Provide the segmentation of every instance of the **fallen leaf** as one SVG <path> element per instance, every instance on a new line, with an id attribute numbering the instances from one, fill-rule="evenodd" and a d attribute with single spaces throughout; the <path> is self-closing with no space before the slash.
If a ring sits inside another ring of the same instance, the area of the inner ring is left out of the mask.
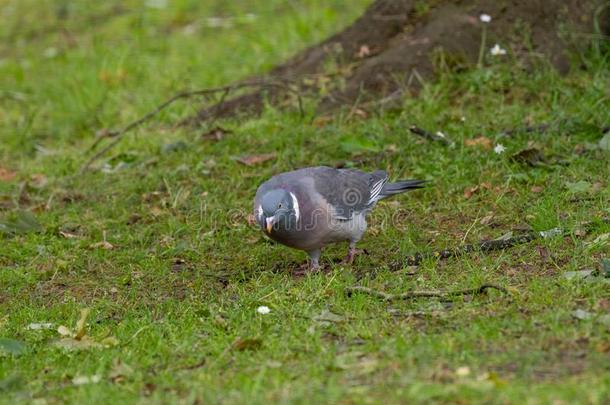
<path id="1" fill-rule="evenodd" d="M 39 174 L 32 174 L 29 178 L 28 184 L 33 187 L 37 189 L 41 189 L 45 187 L 48 183 L 48 177 L 43 174 L 37 173 Z"/>
<path id="2" fill-rule="evenodd" d="M 479 186 L 477 185 L 478 186 L 468 187 L 465 189 L 464 190 L 464 197 L 467 199 L 469 199 L 479 190 Z"/>
<path id="3" fill-rule="evenodd" d="M 479 146 L 485 149 L 492 149 L 493 145 L 493 144 L 492 140 L 484 136 L 480 136 L 472 139 L 466 139 L 464 142 L 465 146 L 470 147 Z"/>
<path id="4" fill-rule="evenodd" d="M 116 247 L 107 241 L 102 241 L 100 242 L 94 243 L 89 246 L 91 249 L 95 249 L 100 248 L 106 250 L 111 250 L 115 248 Z"/>
<path id="5" fill-rule="evenodd" d="M 327 115 L 325 116 L 320 116 L 314 119 L 312 123 L 315 126 L 319 128 L 323 127 L 327 125 L 331 122 L 333 121 L 333 116 Z"/>
<path id="6" fill-rule="evenodd" d="M 610 278 L 610 259 L 606 258 L 604 258 L 601 260 L 601 264 L 602 270 L 601 268 L 602 276 L 606 278 Z"/>
<path id="7" fill-rule="evenodd" d="M 208 131 L 208 132 L 203 133 L 200 137 L 201 140 L 208 141 L 220 141 L 225 138 L 226 135 L 231 133 L 234 131 L 227 130 L 218 126 L 216 126 Z"/>
<path id="8" fill-rule="evenodd" d="M 566 272 L 562 275 L 568 280 L 575 279 L 584 279 L 592 277 L 596 276 L 595 275 L 595 270 L 591 269 L 585 269 L 587 270 L 571 271 Z"/>
<path id="9" fill-rule="evenodd" d="M 0 338 L 0 352 L 4 352 L 9 354 L 16 355 L 16 356 L 21 354 L 25 351 L 26 347 L 24 343 L 20 341 L 8 338 Z"/>
<path id="10" fill-rule="evenodd" d="M 9 169 L 0 166 L 0 181 L 7 182 L 11 181 L 15 179 L 17 175 L 17 173 Z"/>
<path id="11" fill-rule="evenodd" d="M 0 222 L 0 233 L 11 234 L 17 234 L 36 233 L 41 232 L 43 228 L 32 213 L 28 211 L 19 211 L 7 220 Z"/>
<path id="12" fill-rule="evenodd" d="M 89 308 L 85 308 L 80 310 L 80 317 L 76 325 L 75 336 L 73 336 L 77 339 L 81 339 L 86 333 L 86 321 L 90 313 L 90 309 Z"/>
<path id="13" fill-rule="evenodd" d="M 600 140 L 598 143 L 599 150 L 600 149 L 606 151 L 610 151 L 610 132 L 607 132 Z"/>
<path id="14" fill-rule="evenodd" d="M 79 235 L 69 232 L 60 230 L 59 233 L 62 237 L 69 239 L 74 239 L 79 238 Z"/>
<path id="15" fill-rule="evenodd" d="M 588 181 L 580 180 L 582 181 L 574 182 L 567 182 L 565 185 L 569 192 L 574 194 L 583 193 L 590 191 L 591 187 L 591 185 Z"/>
<path id="16" fill-rule="evenodd" d="M 128 226 L 129 225 L 133 225 L 140 221 L 142 218 L 142 216 L 141 215 L 137 213 L 134 213 L 130 215 L 127 221 Z"/>
<path id="17" fill-rule="evenodd" d="M 121 383 L 125 381 L 129 376 L 133 374 L 134 370 L 128 365 L 117 358 L 115 358 L 112 367 L 108 376 L 112 382 L 117 383 Z"/>
<path id="18" fill-rule="evenodd" d="M 536 193 L 540 193 L 545 190 L 544 189 L 542 186 L 533 186 L 530 190 L 531 192 Z"/>
<path id="19" fill-rule="evenodd" d="M 371 152 L 379 152 L 380 148 L 378 144 L 373 140 L 370 137 L 351 135 L 343 137 L 339 140 L 339 145 L 344 152 L 352 154 L 354 153 Z"/>
<path id="20" fill-rule="evenodd" d="M 580 320 L 586 320 L 591 319 L 593 318 L 593 314 L 591 313 L 581 309 L 576 309 L 578 310 L 573 311 L 572 314 L 573 317 Z"/>
<path id="21" fill-rule="evenodd" d="M 599 315 L 586 311 L 582 309 L 578 309 L 572 312 L 573 317 L 580 320 L 594 320 L 605 325 L 610 325 L 610 314 Z"/>
<path id="22" fill-rule="evenodd" d="M 121 343 L 120 342 L 117 338 L 113 336 L 109 336 L 101 340 L 100 343 L 105 347 L 112 347 L 117 346 Z"/>
<path id="23" fill-rule="evenodd" d="M 257 350 L 262 347 L 262 340 L 259 338 L 237 338 L 233 344 L 232 347 L 233 350 L 242 351 L 249 350 L 253 350 L 251 351 Z"/>
<path id="24" fill-rule="evenodd" d="M 161 153 L 163 154 L 167 154 L 186 150 L 189 146 L 183 141 L 175 141 L 177 142 L 168 143 L 164 144 L 161 148 Z"/>
<path id="25" fill-rule="evenodd" d="M 55 342 L 54 345 L 59 348 L 69 351 L 86 350 L 94 348 L 102 348 L 103 346 L 99 343 L 93 340 L 87 336 L 86 336 L 79 340 L 72 338 L 63 338 Z"/>
<path id="26" fill-rule="evenodd" d="M 345 321 L 345 317 L 341 315 L 334 313 L 331 311 L 327 309 L 325 309 L 319 314 L 313 317 L 313 320 L 321 324 L 327 325 L 331 323 L 338 323 L 343 322 Z"/>
<path id="27" fill-rule="evenodd" d="M 514 154 L 510 158 L 511 160 L 517 163 L 528 165 L 532 167 L 541 166 L 545 165 L 544 159 L 545 160 L 544 156 L 541 150 L 535 147 L 528 147 Z"/>
<path id="28" fill-rule="evenodd" d="M 333 365 L 333 369 L 348 371 L 360 375 L 368 374 L 376 370 L 379 366 L 378 360 L 359 351 L 355 351 L 353 352 L 348 352 L 337 355 L 334 360 Z"/>
<path id="29" fill-rule="evenodd" d="M 1 379 L 0 380 L 0 393 L 4 391 L 11 391 L 20 389 L 25 383 L 24 379 L 18 374 L 13 374 Z"/>
<path id="30" fill-rule="evenodd" d="M 482 225 L 486 225 L 490 224 L 492 220 L 493 220 L 495 215 L 492 213 L 480 219 L 479 223 Z"/>
<path id="31" fill-rule="evenodd" d="M 237 159 L 237 161 L 245 165 L 250 166 L 258 165 L 273 159 L 277 158 L 277 153 L 272 152 L 270 153 L 262 154 L 258 155 L 254 155 L 244 156 Z"/>

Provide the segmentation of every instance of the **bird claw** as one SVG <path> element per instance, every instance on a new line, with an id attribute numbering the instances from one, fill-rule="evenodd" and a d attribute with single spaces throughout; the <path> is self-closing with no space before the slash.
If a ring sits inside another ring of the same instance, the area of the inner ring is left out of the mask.
<path id="1" fill-rule="evenodd" d="M 320 271 L 325 271 L 324 267 L 320 266 L 321 265 L 314 266 L 307 262 L 301 265 L 292 273 L 294 277 L 300 277 L 304 276 L 308 274 L 312 274 L 316 273 Z"/>
<path id="2" fill-rule="evenodd" d="M 369 254 L 366 250 L 354 248 L 350 248 L 347 255 L 341 262 L 341 264 L 352 264 L 355 258 L 355 256 L 363 253 L 365 254 Z"/>

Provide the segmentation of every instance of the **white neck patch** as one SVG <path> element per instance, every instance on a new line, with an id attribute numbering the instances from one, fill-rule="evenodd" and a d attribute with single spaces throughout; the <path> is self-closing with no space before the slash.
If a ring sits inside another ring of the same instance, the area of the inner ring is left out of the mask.
<path id="1" fill-rule="evenodd" d="M 263 214 L 262 204 L 261 206 L 260 204 L 257 208 L 257 215 L 258 219 L 262 218 Z"/>
<path id="2" fill-rule="evenodd" d="M 298 201 L 295 195 L 291 192 L 289 192 L 290 195 L 292 199 L 293 207 L 295 214 L 296 220 L 298 221 L 300 217 L 300 213 Z"/>

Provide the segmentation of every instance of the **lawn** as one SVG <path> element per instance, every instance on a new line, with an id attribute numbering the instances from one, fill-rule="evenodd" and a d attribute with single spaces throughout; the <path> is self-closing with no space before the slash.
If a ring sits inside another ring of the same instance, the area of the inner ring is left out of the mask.
<path id="1" fill-rule="evenodd" d="M 610 183 L 610 135 L 602 133 L 610 124 L 610 56 L 601 52 L 607 41 L 576 57 L 573 71 L 563 77 L 544 64 L 525 67 L 508 57 L 489 57 L 483 67 L 458 73 L 441 72 L 437 81 L 427 83 L 417 97 L 406 96 L 399 108 L 339 112 L 329 119 L 315 112 L 315 99 L 305 99 L 305 113 L 269 107 L 258 117 L 213 122 L 225 130 L 219 141 L 205 135 L 209 127 L 193 129 L 174 125 L 197 110 L 199 99 L 181 100 L 127 136 L 83 174 L 79 173 L 99 130 L 121 128 L 181 90 L 218 86 L 259 73 L 353 21 L 369 1 L 163 1 L 5 0 L 0 6 L 3 23 L 0 27 L 0 403 L 413 403 L 608 403 L 610 399 L 610 278 Z M 370 217 L 369 230 L 359 246 L 367 251 L 350 266 L 337 265 L 347 246 L 330 246 L 321 258 L 328 271 L 297 278 L 291 274 L 307 255 L 268 241 L 247 219 L 258 184 L 280 172 L 313 165 L 347 165 L 365 170 L 386 169 L 392 179 L 413 178 L 431 180 L 427 188 L 381 202 Z M 417 266 L 406 266 L 407 256 L 559 227 L 563 233 L 492 252 L 475 251 L 441 261 L 431 256 Z M 347 293 L 348 287 L 359 286 L 394 294 L 417 290 L 446 291 L 475 288 L 487 282 L 508 289 L 479 295 L 388 301 L 363 293 Z M 446 134 L 454 146 L 421 138 L 408 130 L 411 125 Z M 274 158 L 249 167 L 238 159 L 276 153 Z M 271 308 L 267 315 L 256 312 L 259 305 Z M 542 131 L 523 129 L 548 123 Z"/>

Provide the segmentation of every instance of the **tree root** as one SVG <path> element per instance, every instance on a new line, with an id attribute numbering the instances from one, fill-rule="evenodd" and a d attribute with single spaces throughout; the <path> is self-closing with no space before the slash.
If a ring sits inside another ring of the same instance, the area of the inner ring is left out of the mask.
<path id="1" fill-rule="evenodd" d="M 406 266 L 415 266 L 428 259 L 445 259 L 454 257 L 458 257 L 464 254 L 478 251 L 487 252 L 498 250 L 503 250 L 518 245 L 528 243 L 535 240 L 569 235 L 572 231 L 557 227 L 549 230 L 536 232 L 534 231 L 508 238 L 503 238 L 478 242 L 473 244 L 467 244 L 460 247 L 431 252 L 419 252 L 413 255 L 409 256 L 402 262 L 393 263 L 390 267 L 393 270 L 399 270 Z M 585 230 L 590 230 L 600 223 L 610 223 L 610 218 L 603 218 L 598 221 L 589 222 L 582 224 L 579 228 Z"/>
<path id="2" fill-rule="evenodd" d="M 462 290 L 448 291 L 413 291 L 400 294 L 391 294 L 369 288 L 362 286 L 353 286 L 344 288 L 349 297 L 354 293 L 358 292 L 380 298 L 385 301 L 407 300 L 421 298 L 440 298 L 447 299 L 452 297 L 470 295 L 478 295 L 485 294 L 490 289 L 494 289 L 509 295 L 511 294 L 506 288 L 492 284 L 484 284 L 479 287 Z"/>
<path id="3" fill-rule="evenodd" d="M 298 90 L 291 87 L 290 82 L 285 80 L 281 81 L 257 81 L 243 82 L 221 87 L 180 92 L 175 95 L 141 117 L 133 121 L 120 130 L 114 131 L 103 130 L 99 132 L 96 139 L 88 151 L 93 151 L 104 139 L 112 139 L 112 141 L 99 151 L 89 158 L 81 168 L 80 173 L 84 173 L 90 168 L 91 164 L 104 155 L 119 143 L 126 133 L 140 126 L 177 101 L 194 97 L 205 97 L 220 93 L 222 93 L 221 100 L 212 107 L 212 111 L 217 111 L 224 103 L 227 96 L 230 92 L 246 88 L 257 88 L 262 89 L 277 88 L 281 88 L 296 95 L 298 102 L 299 111 L 303 117 L 304 114 L 302 98 Z"/>

